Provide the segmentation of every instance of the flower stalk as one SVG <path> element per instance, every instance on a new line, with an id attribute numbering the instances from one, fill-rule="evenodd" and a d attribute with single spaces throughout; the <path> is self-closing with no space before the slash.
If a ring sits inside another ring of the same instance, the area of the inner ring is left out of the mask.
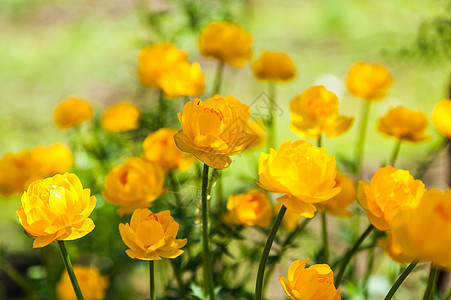
<path id="1" fill-rule="evenodd" d="M 153 260 L 149 260 L 149 280 L 150 296 L 150 300 L 156 300 L 155 285 L 154 266 L 154 262 Z"/>
<path id="2" fill-rule="evenodd" d="M 417 260 L 413 260 L 409 265 L 402 273 L 398 278 L 395 283 L 389 291 L 384 300 L 391 300 L 394 295 L 401 285 L 411 272 L 416 266 L 417 265 L 419 261 Z"/>
<path id="3" fill-rule="evenodd" d="M 432 263 L 431 264 L 430 272 L 429 274 L 427 286 L 424 295 L 423 300 L 433 300 L 434 298 L 434 292 L 436 284 L 436 282 L 438 278 L 439 268 L 437 267 Z"/>
<path id="4" fill-rule="evenodd" d="M 267 139 L 267 147 L 268 153 L 270 148 L 274 148 L 275 146 L 275 123 L 274 112 L 276 109 L 276 90 L 275 83 L 270 81 L 268 83 L 269 108 L 269 115 L 267 121 L 268 130 Z"/>
<path id="5" fill-rule="evenodd" d="M 399 138 L 396 142 L 395 146 L 392 153 L 390 161 L 390 165 L 395 166 L 396 161 L 399 154 L 400 149 L 402 142 L 401 138 L 400 140 Z"/>
<path id="6" fill-rule="evenodd" d="M 71 282 L 75 293 L 77 298 L 77 300 L 82 300 L 84 299 L 80 288 L 73 269 L 71 261 L 66 249 L 64 241 L 63 242 L 62 240 L 57 242 L 63 259 L 63 261 L 69 276 Z"/>

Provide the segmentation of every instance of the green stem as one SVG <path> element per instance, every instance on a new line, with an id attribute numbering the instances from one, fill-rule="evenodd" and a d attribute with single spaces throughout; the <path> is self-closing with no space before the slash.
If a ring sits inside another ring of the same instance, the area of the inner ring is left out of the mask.
<path id="1" fill-rule="evenodd" d="M 264 275 L 266 265 L 271 248 L 277 232 L 280 225 L 286 212 L 287 209 L 283 204 L 273 224 L 265 245 L 260 262 L 257 275 L 255 291 L 255 300 L 262 300 L 263 287 Z"/>
<path id="2" fill-rule="evenodd" d="M 173 268 L 174 275 L 175 277 L 179 288 L 180 294 L 184 300 L 185 297 L 186 299 L 187 292 L 185 284 L 183 283 L 181 271 L 180 267 L 177 263 L 175 259 L 171 259 L 171 264 Z"/>
<path id="3" fill-rule="evenodd" d="M 224 62 L 220 61 L 217 66 L 214 80 L 213 89 L 213 95 L 221 93 L 220 92 L 220 90 L 222 81 L 224 66 L 225 66 Z"/>
<path id="4" fill-rule="evenodd" d="M 72 266 L 71 261 L 66 249 L 64 241 L 63 242 L 62 240 L 57 242 L 60 249 L 64 264 L 68 273 L 71 282 L 75 293 L 76 294 L 77 300 L 82 300 L 84 299 L 77 280 Z"/>
<path id="5" fill-rule="evenodd" d="M 167 108 L 166 105 L 164 97 L 164 93 L 161 89 L 159 92 L 158 104 L 159 122 L 159 128 L 163 128 L 165 126 L 166 108 Z"/>
<path id="6" fill-rule="evenodd" d="M 367 128 L 369 116 L 371 104 L 371 102 L 366 100 L 363 100 L 362 107 L 361 119 L 358 139 L 356 144 L 355 153 L 355 173 L 360 176 L 361 167 L 363 159 L 363 155 L 365 139 L 366 135 Z"/>
<path id="7" fill-rule="evenodd" d="M 340 286 L 342 280 L 347 266 L 356 252 L 357 252 L 360 246 L 366 238 L 371 232 L 374 228 L 374 226 L 370 224 L 367 228 L 362 234 L 359 238 L 354 244 L 351 249 L 347 251 L 341 263 L 341 265 L 338 273 L 335 279 L 335 286 L 338 287 Z"/>
<path id="8" fill-rule="evenodd" d="M 275 144 L 275 123 L 274 112 L 276 109 L 276 92 L 275 83 L 269 81 L 268 84 L 269 107 L 269 116 L 267 122 L 268 129 L 267 140 L 267 144 L 268 152 L 270 148 L 274 148 Z"/>
<path id="9" fill-rule="evenodd" d="M 328 241 L 327 224 L 327 219 L 326 212 L 325 210 L 321 212 L 321 218 L 322 238 L 322 251 L 323 249 L 322 255 L 322 259 L 323 259 L 322 263 L 328 264 L 329 262 L 329 245 Z"/>
<path id="10" fill-rule="evenodd" d="M 154 262 L 153 260 L 149 260 L 149 282 L 150 296 L 150 300 L 156 300 L 155 285 L 155 281 Z"/>
<path id="11" fill-rule="evenodd" d="M 394 167 L 396 161 L 400 150 L 401 144 L 402 143 L 401 139 L 398 139 L 396 142 L 395 146 L 392 153 L 390 161 L 390 165 L 392 165 Z"/>
<path id="12" fill-rule="evenodd" d="M 394 295 L 401 285 L 411 272 L 416 266 L 418 264 L 418 260 L 413 260 L 409 265 L 402 273 L 398 278 L 394 284 L 389 291 L 384 300 L 391 300 Z"/>
<path id="13" fill-rule="evenodd" d="M 317 147 L 322 147 L 322 134 L 319 134 L 317 142 Z"/>
<path id="14" fill-rule="evenodd" d="M 434 292 L 436 283 L 438 277 L 439 269 L 437 266 L 436 268 L 432 262 L 431 265 L 430 272 L 429 274 L 427 286 L 424 295 L 423 300 L 433 300 L 434 296 Z"/>
<path id="15" fill-rule="evenodd" d="M 215 300 L 214 284 L 213 279 L 213 275 L 211 261 L 210 239 L 209 232 L 209 213 L 210 199 L 211 197 L 208 193 L 208 181 L 209 165 L 204 164 L 202 180 L 202 188 L 201 197 L 202 202 L 201 206 L 202 212 L 202 234 L 203 256 L 203 279 L 206 292 L 210 297 L 210 300 Z"/>

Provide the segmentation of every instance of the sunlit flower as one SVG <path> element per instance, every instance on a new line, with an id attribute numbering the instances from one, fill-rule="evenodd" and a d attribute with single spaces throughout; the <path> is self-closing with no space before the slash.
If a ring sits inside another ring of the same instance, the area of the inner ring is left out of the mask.
<path id="1" fill-rule="evenodd" d="M 252 53 L 251 47 L 252 43 L 252 36 L 243 29 L 240 25 L 222 21 L 218 22 L 213 22 L 207 25 L 207 26 L 201 33 L 199 39 L 199 49 L 203 56 L 214 58 L 236 67 L 244 66 L 245 62 L 251 59 Z"/>
<path id="2" fill-rule="evenodd" d="M 148 209 L 136 209 L 132 215 L 130 224 L 120 224 L 119 229 L 123 242 L 131 249 L 125 250 L 128 256 L 135 259 L 148 260 L 161 260 L 161 258 L 175 258 L 183 253 L 182 247 L 186 245 L 187 239 L 175 239 L 180 225 L 170 216 L 169 210 L 154 214 Z"/>
<path id="3" fill-rule="evenodd" d="M 371 64 L 360 62 L 352 66 L 346 78 L 346 83 L 349 91 L 356 96 L 364 99 L 373 101 L 378 100 L 385 95 L 386 91 L 391 87 L 393 79 L 385 66 L 377 63 Z"/>
<path id="4" fill-rule="evenodd" d="M 341 188 L 340 192 L 330 200 L 316 204 L 316 207 L 320 210 L 326 210 L 330 214 L 336 217 L 348 217 L 353 214 L 347 208 L 355 201 L 357 193 L 354 181 L 348 176 L 339 172 L 338 171 L 335 180 L 336 184 L 334 185 Z"/>
<path id="5" fill-rule="evenodd" d="M 95 227 L 93 222 L 89 217 L 96 204 L 96 198 L 90 195 L 90 189 L 83 189 L 82 185 L 79 179 L 75 174 L 67 173 L 63 175 L 58 174 L 52 177 L 35 181 L 30 184 L 27 190 L 22 196 L 21 200 L 22 206 L 16 212 L 19 218 L 20 223 L 29 234 L 34 237 L 33 248 L 43 247 L 54 241 L 67 240 L 72 240 L 80 238 L 92 231 Z"/>
<path id="6" fill-rule="evenodd" d="M 52 175 L 69 171 L 73 164 L 74 160 L 72 153 L 68 147 L 64 145 L 56 143 L 48 147 L 36 147 L 31 150 L 31 154 L 32 158 L 36 163 L 38 168 L 37 172 L 43 175 L 41 177 L 46 177 Z"/>
<path id="7" fill-rule="evenodd" d="M 432 116 L 432 122 L 435 127 L 440 133 L 449 138 L 451 138 L 451 121 L 450 123 L 451 115 L 451 99 L 443 99 L 435 105 Z"/>
<path id="8" fill-rule="evenodd" d="M 108 287 L 109 283 L 108 277 L 101 274 L 97 268 L 77 265 L 73 265 L 73 269 L 83 296 L 85 300 L 102 300 L 106 298 L 106 291 Z M 57 298 L 60 300 L 78 300 L 72 286 L 70 279 L 66 271 L 64 271 L 59 282 L 58 281 L 56 289 L 57 291 Z"/>
<path id="9" fill-rule="evenodd" d="M 262 153 L 260 154 L 258 171 L 259 179 L 258 185 L 268 191 L 277 193 L 286 194 L 277 200 L 290 209 L 305 217 L 312 218 L 316 210 L 314 203 L 326 201 L 337 195 L 341 189 L 335 186 L 335 178 L 337 171 L 335 158 L 329 155 L 326 149 L 317 147 L 306 141 L 286 141 L 280 146 L 278 150 L 270 149 L 270 154 Z"/>
<path id="10" fill-rule="evenodd" d="M 348 131 L 353 123 L 354 119 L 350 117 L 343 116 L 338 114 L 338 98 L 333 92 L 329 91 L 323 86 L 313 86 L 291 100 L 290 105 L 290 113 L 292 118 L 292 122 L 289 126 L 296 134 L 304 138 L 318 140 L 319 136 L 324 133 L 329 138 L 335 138 L 343 134 Z"/>
<path id="11" fill-rule="evenodd" d="M 199 63 L 194 63 L 191 65 L 187 62 L 183 61 L 176 64 L 170 69 L 165 72 L 160 76 L 159 85 L 164 92 L 168 97 L 189 96 L 199 96 L 204 92 L 205 88 L 204 81 L 205 81 L 205 77 L 201 70 Z"/>
<path id="12" fill-rule="evenodd" d="M 264 51 L 257 60 L 254 61 L 252 65 L 253 71 L 256 77 L 261 80 L 278 81 L 287 81 L 291 80 L 295 77 L 296 73 L 296 68 L 291 58 L 286 53 L 278 52 Z"/>
<path id="13" fill-rule="evenodd" d="M 288 280 L 281 276 L 279 278 L 282 286 L 287 295 L 292 299 L 299 300 L 341 300 L 340 289 L 335 289 L 333 272 L 327 264 L 316 264 L 306 268 L 306 263 L 308 259 L 305 260 L 295 260 L 290 266 L 288 272 Z"/>
<path id="14" fill-rule="evenodd" d="M 425 190 L 422 180 L 415 180 L 409 171 L 397 169 L 389 165 L 378 169 L 372 178 L 370 184 L 363 181 L 359 181 L 358 188 L 358 200 L 361 206 L 366 210 L 369 221 L 378 229 L 384 231 L 390 229 L 389 225 L 395 216 L 400 210 L 413 208 L 417 206 Z"/>
<path id="15" fill-rule="evenodd" d="M 62 102 L 55 108 L 54 117 L 54 121 L 57 127 L 64 129 L 75 127 L 84 122 L 92 120 L 93 116 L 93 109 L 91 105 L 85 100 L 79 98 L 73 97 L 69 97 Z"/>
<path id="16" fill-rule="evenodd" d="M 132 103 L 124 101 L 113 105 L 107 108 L 104 113 L 102 117 L 101 124 L 103 128 L 107 131 L 112 132 L 122 132 L 137 129 L 139 126 L 139 122 L 140 110 Z"/>

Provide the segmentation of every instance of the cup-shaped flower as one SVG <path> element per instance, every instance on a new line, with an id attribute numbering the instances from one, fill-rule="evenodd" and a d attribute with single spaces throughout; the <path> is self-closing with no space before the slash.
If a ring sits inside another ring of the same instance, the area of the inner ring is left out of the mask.
<path id="1" fill-rule="evenodd" d="M 64 175 L 58 174 L 52 177 L 35 181 L 30 184 L 27 190 L 22 196 L 21 201 L 22 205 L 16 213 L 23 228 L 34 238 L 33 248 L 43 247 L 54 241 L 78 239 L 86 235 L 93 230 L 95 226 L 89 216 L 95 207 L 96 203 L 96 198 L 90 195 L 90 189 L 83 189 L 82 185 L 79 179 L 75 174 L 69 173 L 65 173 Z"/>
<path id="2" fill-rule="evenodd" d="M 371 64 L 360 62 L 352 66 L 347 76 L 346 81 L 347 87 L 351 94 L 369 101 L 375 101 L 381 99 L 385 94 L 387 90 L 391 87 L 393 79 L 385 66 L 378 63 Z"/>
<path id="3" fill-rule="evenodd" d="M 204 101 L 199 99 L 195 99 L 186 103 L 182 114 L 178 113 L 178 117 L 182 128 L 174 137 L 176 144 L 182 151 L 194 154 L 200 160 L 209 166 L 216 169 L 223 169 L 228 167 L 231 162 L 231 156 L 241 152 L 255 139 L 255 133 L 253 133 L 249 125 L 250 109 L 249 107 L 230 95 L 224 96 L 215 95 L 215 96 Z"/>
<path id="4" fill-rule="evenodd" d="M 98 269 L 91 267 L 78 265 L 74 265 L 73 269 L 83 296 L 85 300 L 102 300 L 106 298 L 106 291 L 109 285 L 109 280 L 107 276 L 101 274 Z M 57 295 L 58 300 L 78 300 L 72 286 L 70 279 L 66 271 L 64 271 L 56 287 Z"/>
<path id="5" fill-rule="evenodd" d="M 427 130 L 428 122 L 426 115 L 420 111 L 415 111 L 403 106 L 398 106 L 390 109 L 384 116 L 380 117 L 377 124 L 377 128 L 379 132 L 390 137 L 392 137 L 402 141 L 414 143 L 419 143 L 428 139 L 429 137 L 426 131 Z"/>
<path id="6" fill-rule="evenodd" d="M 271 192 L 280 193 L 285 195 L 277 199 L 281 203 L 290 209 L 305 217 L 312 218 L 317 208 L 312 204 L 326 201 L 337 195 L 341 189 L 335 186 L 335 179 L 337 171 L 336 164 L 334 156 L 329 156 L 327 150 L 323 148 L 314 146 L 312 143 L 305 141 L 298 141 L 292 142 L 290 140 L 281 144 L 278 150 L 270 149 L 270 154 L 261 153 L 259 159 L 259 165 L 258 170 L 259 180 L 257 184 L 264 189 Z"/>
<path id="7" fill-rule="evenodd" d="M 157 44 L 144 47 L 141 51 L 138 58 L 138 69 L 137 71 L 138 77 L 143 86 L 150 88 L 160 88 L 160 84 L 161 76 L 170 70 L 176 65 L 181 62 L 187 62 L 188 58 L 186 53 L 178 49 L 171 42 L 162 42 Z"/>
<path id="8" fill-rule="evenodd" d="M 57 143 L 47 147 L 36 147 L 31 150 L 31 154 L 32 158 L 36 163 L 38 168 L 37 172 L 43 175 L 41 177 L 46 177 L 52 175 L 69 171 L 73 164 L 74 160 L 72 153 L 68 147 L 62 144 Z"/>
<path id="9" fill-rule="evenodd" d="M 182 61 L 173 66 L 173 67 L 160 75 L 159 85 L 164 92 L 168 97 L 189 96 L 199 96 L 204 92 L 205 88 L 205 77 L 201 70 L 200 65 L 197 63 L 190 64 L 186 61 Z"/>
<path id="10" fill-rule="evenodd" d="M 167 190 L 163 187 L 165 176 L 164 170 L 158 164 L 146 161 L 140 158 L 134 157 L 126 159 L 123 164 L 116 166 L 106 175 L 105 180 L 103 196 L 109 202 L 121 207 L 118 211 L 118 215 L 130 214 L 138 208 L 150 207 L 152 202 Z"/>
<path id="11" fill-rule="evenodd" d="M 36 174 L 37 174 L 38 167 L 32 157 L 30 150 L 24 150 L 18 153 L 6 153 L 0 160 L 0 195 L 9 196 L 16 193 L 23 193 L 26 189 L 29 183 L 37 178 Z"/>
<path id="12" fill-rule="evenodd" d="M 226 208 L 227 208 L 227 212 L 224 216 L 224 223 L 231 225 L 236 225 L 255 226 L 264 227 L 269 225 L 273 218 L 273 213 L 271 204 L 265 192 L 258 189 L 254 189 L 245 193 L 239 194 L 233 194 L 228 197 Z"/>
<path id="13" fill-rule="evenodd" d="M 254 74 L 259 80 L 278 81 L 289 81 L 293 79 L 296 75 L 296 68 L 293 61 L 290 56 L 284 53 L 280 52 L 265 51 L 261 54 L 259 58 L 253 62 L 252 67 Z"/>
<path id="14" fill-rule="evenodd" d="M 57 127 L 64 129 L 75 127 L 79 125 L 84 122 L 92 120 L 93 116 L 93 109 L 91 105 L 85 100 L 77 97 L 69 97 L 56 106 L 54 113 L 54 121 Z"/>
<path id="15" fill-rule="evenodd" d="M 451 125 L 450 121 L 451 117 L 451 99 L 443 99 L 434 106 L 434 108 L 432 116 L 432 122 L 435 128 L 442 134 L 448 138 L 451 138 Z"/>
<path id="16" fill-rule="evenodd" d="M 299 300 L 341 300 L 340 289 L 335 289 L 333 272 L 327 264 L 316 264 L 306 268 L 306 263 L 308 259 L 305 260 L 295 260 L 290 266 L 288 272 L 288 280 L 281 276 L 279 278 L 282 286 L 287 295 L 292 299 Z"/>
<path id="17" fill-rule="evenodd" d="M 335 186 L 341 188 L 341 191 L 335 196 L 329 200 L 316 204 L 317 210 L 324 210 L 328 213 L 336 217 L 349 217 L 353 214 L 347 208 L 353 203 L 356 198 L 357 194 L 355 184 L 353 180 L 349 176 L 344 174 L 338 171 L 335 180 Z"/>
<path id="18" fill-rule="evenodd" d="M 179 249 L 186 245 L 187 239 L 175 239 L 180 225 L 170 216 L 170 211 L 168 210 L 154 214 L 148 209 L 136 209 L 133 213 L 130 224 L 119 224 L 120 234 L 124 243 L 130 248 L 126 252 L 128 256 L 135 259 L 148 260 L 161 260 L 161 258 L 176 258 L 185 251 Z"/>
<path id="19" fill-rule="evenodd" d="M 123 132 L 133 130 L 139 128 L 139 122 L 140 110 L 131 102 L 124 101 L 113 105 L 107 108 L 104 113 L 102 117 L 101 124 L 104 129 L 109 132 Z"/>
<path id="20" fill-rule="evenodd" d="M 199 38 L 199 47 L 201 54 L 207 57 L 211 57 L 236 67 L 244 66 L 245 62 L 251 59 L 252 53 L 251 44 L 252 46 L 252 36 L 248 33 L 239 25 L 223 21 L 213 22 L 207 25 L 202 31 Z"/>
<path id="21" fill-rule="evenodd" d="M 292 122 L 289 126 L 296 134 L 304 138 L 318 140 L 319 136 L 324 133 L 329 138 L 335 138 L 340 136 L 349 130 L 353 123 L 354 119 L 350 117 L 343 116 L 338 114 L 338 98 L 333 92 L 329 91 L 323 86 L 312 86 L 301 94 L 292 99 L 290 103 L 290 113 L 292 118 Z"/>
<path id="22" fill-rule="evenodd" d="M 395 242 L 400 248 L 403 254 L 412 260 L 416 259 L 422 261 L 430 261 L 449 270 L 451 269 L 451 257 L 449 254 L 451 251 L 451 188 L 443 192 L 437 189 L 429 189 L 424 193 L 418 206 L 413 209 L 400 211 L 395 217 L 391 225 L 391 230 L 392 236 Z"/>
<path id="23" fill-rule="evenodd" d="M 183 171 L 193 165 L 195 157 L 182 151 L 177 147 L 174 140 L 174 136 L 178 131 L 177 129 L 167 128 L 161 128 L 147 136 L 143 143 L 144 152 L 142 158 L 148 161 L 158 164 L 166 171 L 170 171 L 175 169 Z"/>
<path id="24" fill-rule="evenodd" d="M 369 184 L 363 181 L 359 181 L 358 186 L 358 200 L 360 204 L 366 211 L 367 216 L 370 222 L 379 230 L 385 231 L 390 229 L 390 224 L 395 216 L 400 210 L 413 208 L 417 206 L 425 190 L 422 180 L 415 180 L 409 171 L 398 169 L 388 165 L 377 170 L 373 176 Z"/>

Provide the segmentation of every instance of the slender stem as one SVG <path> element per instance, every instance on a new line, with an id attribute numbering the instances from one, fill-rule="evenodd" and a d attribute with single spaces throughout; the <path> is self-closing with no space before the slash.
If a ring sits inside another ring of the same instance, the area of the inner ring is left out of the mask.
<path id="1" fill-rule="evenodd" d="M 182 297 L 182 298 L 186 298 L 187 292 L 185 284 L 183 283 L 181 271 L 180 266 L 177 264 L 176 259 L 171 259 L 171 264 L 173 268 L 174 278 L 175 276 L 179 289 L 180 293 Z"/>
<path id="2" fill-rule="evenodd" d="M 322 134 L 319 134 L 317 142 L 317 147 L 322 147 Z"/>
<path id="3" fill-rule="evenodd" d="M 209 230 L 209 213 L 210 199 L 211 197 L 208 193 L 208 181 L 209 165 L 204 164 L 202 180 L 202 190 L 201 194 L 202 198 L 202 202 L 201 206 L 202 212 L 202 233 L 203 255 L 203 280 L 207 295 L 209 295 L 211 300 L 215 300 L 214 284 L 213 279 L 213 275 L 211 261 L 210 241 Z"/>
<path id="4" fill-rule="evenodd" d="M 438 278 L 439 268 L 433 265 L 435 264 L 431 263 L 430 273 L 429 274 L 427 286 L 424 295 L 423 300 L 433 300 L 434 296 L 434 292 L 437 279 Z"/>
<path id="5" fill-rule="evenodd" d="M 268 106 L 269 112 L 269 116 L 267 122 L 266 121 L 268 128 L 267 140 L 267 144 L 268 152 L 270 148 L 274 148 L 275 144 L 275 122 L 274 113 L 276 110 L 276 92 L 275 83 L 269 81 L 268 84 L 269 108 Z"/>
<path id="6" fill-rule="evenodd" d="M 58 245 L 60 249 L 64 264 L 68 273 L 71 282 L 75 293 L 77 298 L 77 300 L 82 300 L 84 299 L 77 280 L 72 266 L 71 261 L 66 249 L 64 241 L 57 241 Z"/>
<path id="7" fill-rule="evenodd" d="M 321 214 L 321 219 L 322 239 L 322 251 L 323 249 L 322 255 L 323 263 L 328 264 L 329 260 L 329 245 L 328 241 L 327 224 L 327 220 L 326 211 L 322 211 Z"/>
<path id="8" fill-rule="evenodd" d="M 335 285 L 336 287 L 340 286 L 342 280 L 347 266 L 356 252 L 357 252 L 360 246 L 366 238 L 371 232 L 374 228 L 374 227 L 371 223 L 367 228 L 362 234 L 359 238 L 354 244 L 351 249 L 346 252 L 345 256 L 341 262 L 341 266 L 338 273 L 336 278 L 335 279 Z"/>
<path id="9" fill-rule="evenodd" d="M 255 291 L 255 300 L 261 300 L 262 298 L 263 287 L 264 275 L 266 265 L 270 251 L 278 229 L 282 221 L 287 209 L 283 204 L 273 224 L 265 245 L 260 262 L 257 275 Z"/>
<path id="10" fill-rule="evenodd" d="M 149 280 L 150 296 L 150 300 L 156 300 L 155 285 L 154 265 L 154 261 L 153 260 L 149 260 Z"/>
<path id="11" fill-rule="evenodd" d="M 213 95 L 221 93 L 220 92 L 220 90 L 222 81 L 224 66 L 225 66 L 224 62 L 220 61 L 217 66 L 214 80 L 213 89 Z"/>
<path id="12" fill-rule="evenodd" d="M 164 97 L 164 93 L 161 89 L 159 92 L 158 104 L 159 122 L 159 127 L 162 128 L 165 126 L 166 110 L 166 105 Z"/>
<path id="13" fill-rule="evenodd" d="M 402 142 L 401 139 L 398 139 L 396 142 L 395 146 L 392 153 L 390 161 L 390 165 L 394 166 L 398 156 Z"/>
<path id="14" fill-rule="evenodd" d="M 401 285 L 411 272 L 416 266 L 418 264 L 418 260 L 413 260 L 409 265 L 402 273 L 398 278 L 394 284 L 389 291 L 384 300 L 391 300 L 394 295 Z"/>
<path id="15" fill-rule="evenodd" d="M 363 159 L 363 155 L 365 139 L 366 135 L 367 127 L 369 116 L 370 111 L 371 103 L 370 101 L 364 100 L 362 104 L 362 111 L 361 116 L 362 116 L 360 124 L 359 134 L 355 150 L 355 173 L 360 176 L 361 167 Z"/>

